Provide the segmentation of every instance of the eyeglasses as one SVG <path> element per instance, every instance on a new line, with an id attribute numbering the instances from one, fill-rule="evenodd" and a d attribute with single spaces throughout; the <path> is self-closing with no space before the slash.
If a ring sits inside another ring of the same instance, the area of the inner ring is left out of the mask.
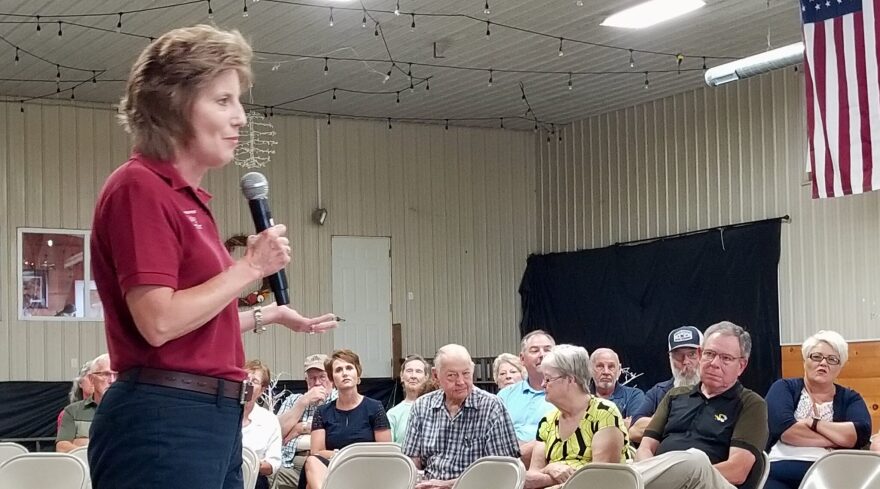
<path id="1" fill-rule="evenodd" d="M 92 372 L 89 374 L 102 377 L 102 378 L 114 380 L 118 377 L 118 372 L 114 371 L 95 371 L 97 372 Z"/>
<path id="2" fill-rule="evenodd" d="M 543 380 L 542 384 L 545 385 L 567 377 L 566 375 L 559 375 L 561 376 L 553 377 L 544 377 Z"/>
<path id="3" fill-rule="evenodd" d="M 675 360 L 681 362 L 686 359 L 696 360 L 698 358 L 698 354 L 696 350 L 692 350 L 694 351 L 684 352 L 678 351 L 670 352 L 670 356 Z"/>
<path id="4" fill-rule="evenodd" d="M 838 365 L 842 362 L 839 357 L 834 355 L 829 355 L 827 356 L 817 352 L 815 353 L 811 353 L 808 357 L 810 360 L 816 363 L 821 363 L 824 359 L 828 365 Z"/>
<path id="5" fill-rule="evenodd" d="M 739 356 L 734 356 L 726 354 L 720 354 L 712 350 L 703 350 L 701 356 L 702 360 L 711 363 L 717 357 L 721 359 L 722 364 L 726 365 L 730 365 L 735 361 L 744 357 Z"/>

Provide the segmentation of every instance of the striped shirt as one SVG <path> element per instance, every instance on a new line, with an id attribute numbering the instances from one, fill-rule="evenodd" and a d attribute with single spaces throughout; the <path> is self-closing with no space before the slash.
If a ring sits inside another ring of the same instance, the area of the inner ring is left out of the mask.
<path id="1" fill-rule="evenodd" d="M 293 460 L 297 451 L 298 442 L 305 437 L 310 437 L 309 433 L 298 435 L 282 446 L 282 466 L 288 468 L 293 467 Z M 304 422 L 311 428 L 314 415 L 319 407 L 324 404 L 335 401 L 338 396 L 337 390 L 333 389 L 330 395 L 324 403 L 310 405 L 306 407 L 299 421 Z M 284 401 L 278 411 L 278 416 L 293 408 L 294 404 L 304 394 L 290 394 Z"/>
<path id="2" fill-rule="evenodd" d="M 520 452 L 512 420 L 499 399 L 494 395 L 474 387 L 457 414 L 451 415 L 445 404 L 445 393 L 440 389 L 419 398 L 412 407 L 403 450 L 406 455 L 420 461 L 425 473 L 425 479 L 449 480 L 458 478 L 465 469 L 478 459 L 485 456 L 499 456 L 520 457 Z"/>

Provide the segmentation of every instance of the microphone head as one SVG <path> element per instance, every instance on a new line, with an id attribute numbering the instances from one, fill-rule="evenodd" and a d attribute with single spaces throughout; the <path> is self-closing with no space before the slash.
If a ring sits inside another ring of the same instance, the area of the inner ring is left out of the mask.
<path id="1" fill-rule="evenodd" d="M 268 182 L 265 176 L 258 172 L 250 172 L 244 175 L 243 175 L 240 181 L 240 187 L 243 194 L 247 200 L 262 199 L 268 198 L 269 191 L 268 186 Z"/>

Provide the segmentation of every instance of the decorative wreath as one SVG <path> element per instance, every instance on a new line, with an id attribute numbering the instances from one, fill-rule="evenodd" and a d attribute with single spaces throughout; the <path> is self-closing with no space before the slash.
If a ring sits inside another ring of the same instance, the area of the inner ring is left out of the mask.
<path id="1" fill-rule="evenodd" d="M 261 302 L 267 301 L 271 292 L 268 280 L 264 278 L 261 283 L 259 289 L 248 293 L 240 297 L 237 303 L 239 308 L 248 307 L 252 307 Z M 236 248 L 246 248 L 247 244 L 247 235 L 235 235 L 225 240 L 224 245 L 231 255 Z"/>

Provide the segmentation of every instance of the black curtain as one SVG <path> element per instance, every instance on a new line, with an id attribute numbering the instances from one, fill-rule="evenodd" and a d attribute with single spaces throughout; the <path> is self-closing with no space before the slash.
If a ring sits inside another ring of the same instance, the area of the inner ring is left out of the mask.
<path id="1" fill-rule="evenodd" d="M 719 321 L 730 320 L 750 332 L 753 343 L 750 363 L 741 379 L 744 385 L 764 395 L 773 381 L 782 375 L 778 317 L 778 265 L 780 254 L 780 218 L 632 244 L 620 244 L 600 249 L 530 256 L 520 287 L 523 311 L 521 333 L 544 328 L 560 343 L 574 343 L 591 351 L 599 347 L 610 347 L 618 353 L 624 366 L 643 375 L 631 383 L 645 390 L 671 376 L 667 353 L 667 335 L 674 327 L 691 324 L 703 330 Z"/>

